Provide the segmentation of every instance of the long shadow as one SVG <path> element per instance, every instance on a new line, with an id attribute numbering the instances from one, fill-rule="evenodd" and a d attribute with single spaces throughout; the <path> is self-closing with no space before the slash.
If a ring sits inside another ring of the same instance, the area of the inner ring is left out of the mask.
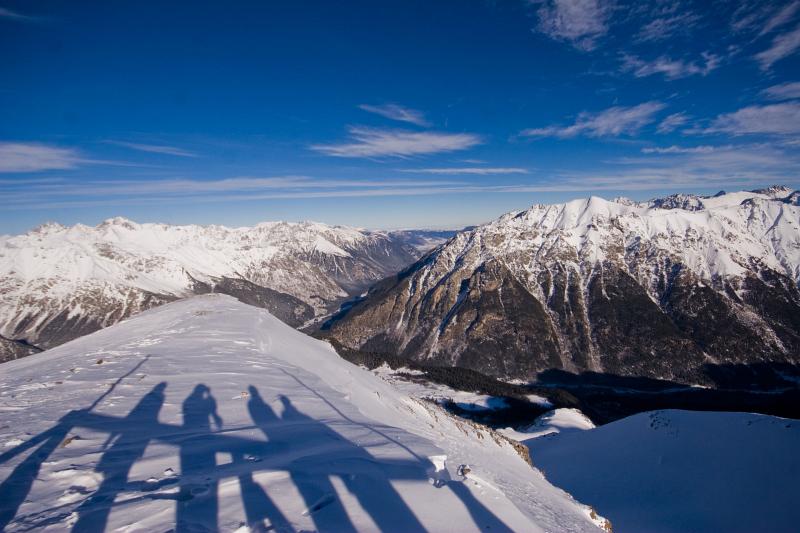
<path id="1" fill-rule="evenodd" d="M 463 483 L 450 480 L 446 484 L 461 501 L 469 511 L 477 526 L 482 529 L 496 528 L 501 531 L 511 530 L 489 510 L 474 497 Z M 433 466 L 429 459 L 421 457 L 405 445 L 384 432 L 371 425 L 367 425 L 351 419 L 326 398 L 293 374 L 283 370 L 285 374 L 293 379 L 300 385 L 318 398 L 344 419 L 354 424 L 359 425 L 379 435 L 388 441 L 406 450 L 416 461 L 422 472 L 430 472 Z M 356 487 L 351 488 L 348 484 L 349 489 L 357 495 L 361 494 L 360 502 L 367 510 L 367 503 L 361 499 L 369 500 L 372 496 L 373 486 L 367 486 L 363 492 Z M 398 501 L 405 505 L 391 485 L 386 483 L 397 498 L 391 500 L 392 494 L 384 492 L 384 496 L 391 499 L 387 501 Z M 356 445 L 351 443 L 372 461 L 378 462 L 369 453 Z M 420 475 L 414 479 L 428 481 L 427 475 Z M 377 502 L 369 502 L 370 508 L 381 504 L 380 498 Z M 289 399 L 284 396 L 279 396 L 285 407 Z M 300 413 L 289 404 L 290 408 L 289 413 Z M 251 417 L 257 422 L 256 418 L 251 411 Z M 390 530 L 397 529 L 388 524 Z M 358 478 L 350 477 L 351 482 Z M 347 485 L 347 476 L 344 481 Z M 409 529 L 410 532 L 418 529 Z M 409 508 L 409 513 L 414 517 Z M 339 438 L 338 434 L 333 433 Z M 417 527 L 422 528 L 421 524 Z"/>
<path id="2" fill-rule="evenodd" d="M 181 471 L 180 490 L 178 496 L 176 518 L 176 529 L 178 533 L 192 530 L 195 522 L 213 531 L 217 530 L 218 510 L 217 490 L 218 484 L 216 476 L 208 474 L 214 472 L 216 465 L 216 450 L 214 444 L 216 439 L 212 438 L 211 425 L 212 421 L 219 430 L 222 426 L 222 420 L 218 414 L 216 401 L 206 385 L 198 384 L 182 404 L 183 420 L 183 427 L 191 435 L 180 443 L 180 467 Z"/>
<path id="3" fill-rule="evenodd" d="M 347 461 L 336 462 L 336 454 L 321 459 L 327 467 L 333 470 L 332 474 L 340 477 L 351 494 L 355 495 L 361 505 L 381 531 L 404 531 L 408 532 L 425 530 L 412 511 L 382 473 L 370 475 L 369 469 L 379 461 L 363 448 L 345 439 L 322 423 L 308 416 L 296 409 L 288 397 L 280 394 L 279 399 L 283 406 L 282 420 L 287 421 L 300 422 L 306 431 L 314 435 L 329 435 L 329 438 L 339 441 L 342 447 L 341 453 L 347 456 Z M 425 464 L 420 464 L 420 472 L 424 473 Z M 364 465 L 353 464 L 352 456 L 356 457 L 355 461 Z M 362 473 L 360 467 L 367 466 Z M 420 478 L 427 478 L 422 474 Z"/>
<path id="4" fill-rule="evenodd" d="M 446 485 L 462 502 L 470 514 L 476 525 L 481 529 L 493 532 L 502 531 L 513 531 L 508 526 L 476 499 L 464 483 L 451 481 Z"/>
<path id="5" fill-rule="evenodd" d="M 271 531 L 290 532 L 294 530 L 290 523 L 273 501 L 259 484 L 255 482 L 252 470 L 245 470 L 239 476 L 240 488 L 248 526 L 255 531 L 264 531 L 268 530 L 263 526 L 265 519 L 269 522 Z M 251 415 L 255 410 L 264 417 L 261 422 L 254 420 L 257 425 L 266 424 L 273 420 L 269 416 L 274 417 L 274 412 L 267 406 L 254 387 L 249 387 L 251 403 L 255 401 L 257 405 L 263 405 L 267 409 L 250 409 Z M 246 459 L 243 455 L 238 455 L 233 462 L 245 463 Z"/>
<path id="6" fill-rule="evenodd" d="M 289 470 L 292 481 L 304 500 L 308 512 L 314 522 L 317 529 L 321 531 L 355 532 L 355 528 L 341 503 L 336 497 L 336 492 L 326 472 L 314 472 L 315 468 L 302 468 L 297 465 L 292 465 Z M 285 426 L 269 405 L 265 402 L 256 388 L 249 386 L 250 399 L 247 404 L 250 416 L 271 443 L 289 446 L 295 438 L 309 437 L 315 439 L 315 445 L 323 445 L 326 438 L 339 441 L 339 436 L 333 437 L 327 429 L 321 431 L 315 426 L 302 426 L 299 435 L 285 431 Z M 312 419 L 299 415 L 292 419 L 299 422 Z M 298 462 L 309 459 L 303 456 Z M 284 413 L 283 421 L 288 420 Z M 282 427 L 279 433 L 277 427 Z"/>
<path id="7" fill-rule="evenodd" d="M 31 448 L 38 446 L 26 459 L 21 462 L 3 482 L 0 486 L 0 531 L 4 531 L 6 526 L 11 522 L 30 491 L 34 482 L 38 476 L 42 465 L 66 438 L 69 432 L 74 426 L 76 416 L 73 411 L 64 416 L 56 426 L 40 434 L 21 445 L 0 456 L 0 463 L 5 462 L 15 456 Z"/>
<path id="8" fill-rule="evenodd" d="M 260 485 L 254 480 L 252 471 L 246 471 L 239 475 L 240 490 L 246 518 L 250 530 L 259 533 L 263 531 L 274 531 L 291 533 L 294 529 L 284 515 Z M 245 460 L 242 456 L 235 460 L 241 463 Z M 269 522 L 269 528 L 263 524 L 265 520 Z"/>
<path id="9" fill-rule="evenodd" d="M 150 359 L 149 354 L 118 379 L 86 409 L 68 412 L 55 426 L 35 436 L 23 443 L 0 455 L 0 465 L 34 447 L 39 446 L 37 450 L 33 452 L 13 470 L 11 474 L 0 485 L 0 531 L 3 531 L 16 514 L 39 474 L 42 465 L 47 459 L 65 440 L 68 434 L 83 416 L 88 413 L 116 389 L 123 380 L 131 375 Z"/>
<path id="10" fill-rule="evenodd" d="M 319 531 L 354 531 L 355 527 L 336 493 L 330 476 L 338 477 L 381 531 L 424 531 L 423 526 L 388 480 L 402 480 L 427 483 L 430 461 L 414 455 L 414 459 L 377 459 L 363 448 L 344 438 L 325 424 L 299 411 L 286 396 L 280 396 L 283 414 L 279 418 L 254 387 L 250 388 L 249 412 L 255 424 L 267 437 L 267 441 L 248 439 L 218 431 L 222 425 L 215 400 L 207 386 L 199 384 L 183 403 L 183 425 L 159 423 L 158 416 L 164 402 L 165 382 L 149 391 L 124 418 L 82 410 L 69 412 L 54 426 L 0 456 L 0 464 L 27 452 L 31 452 L 0 485 L 0 531 L 13 520 L 39 474 L 43 463 L 65 440 L 69 432 L 79 427 L 108 433 L 110 444 L 94 469 L 104 477 L 100 487 L 76 508 L 78 519 L 72 531 L 102 531 L 107 527 L 111 509 L 116 505 L 127 505 L 147 499 L 167 499 L 176 501 L 176 532 L 198 529 L 218 530 L 218 479 L 238 477 L 247 523 L 253 531 L 294 531 L 290 522 L 254 477 L 257 471 L 287 471 L 304 501 L 308 514 Z M 150 441 L 179 448 L 181 474 L 179 491 L 171 494 L 151 492 L 160 488 L 129 479 L 133 466 L 143 455 Z M 446 485 L 463 503 L 480 529 L 503 530 L 509 529 L 476 499 L 462 483 L 450 481 Z M 64 505 L 20 518 L 20 525 L 28 529 L 58 524 L 70 513 L 71 505 Z M 217 452 L 229 453 L 233 459 L 231 464 L 216 465 Z M 392 442 L 403 445 L 377 428 L 361 424 Z M 123 502 L 114 503 L 123 490 L 128 495 Z"/>
<path id="11" fill-rule="evenodd" d="M 391 467 L 373 456 L 363 448 L 347 440 L 323 423 L 299 411 L 285 395 L 278 396 L 284 408 L 280 419 L 266 402 L 252 385 L 248 406 L 252 418 L 271 442 L 314 442 L 309 454 L 296 460 L 289 466 L 290 476 L 304 499 L 309 514 L 318 530 L 325 531 L 346 531 L 355 529 L 337 496 L 328 476 L 337 476 L 381 531 L 425 531 L 424 527 L 387 478 L 402 478 L 428 483 L 427 472 L 432 465 L 426 459 L 403 463 L 405 472 L 396 476 L 391 475 L 386 469 Z M 446 485 L 464 504 L 478 527 L 498 531 L 509 531 L 508 527 L 478 501 L 474 497 L 463 483 L 450 481 Z M 409 469 L 417 470 L 417 474 L 408 474 Z M 313 453 L 316 448 L 325 449 L 317 454 Z M 282 434 L 275 434 L 279 426 Z"/>
<path id="12" fill-rule="evenodd" d="M 117 437 L 109 449 L 105 451 L 97 465 L 95 471 L 103 475 L 103 481 L 97 491 L 80 505 L 77 510 L 79 517 L 73 528 L 74 532 L 101 532 L 105 530 L 110 511 L 116 497 L 126 486 L 130 472 L 135 462 L 142 457 L 150 440 L 147 436 L 148 427 L 158 423 L 158 415 L 164 403 L 166 383 L 162 381 L 141 399 L 125 418 L 123 431 L 117 434 L 113 433 L 109 438 Z"/>

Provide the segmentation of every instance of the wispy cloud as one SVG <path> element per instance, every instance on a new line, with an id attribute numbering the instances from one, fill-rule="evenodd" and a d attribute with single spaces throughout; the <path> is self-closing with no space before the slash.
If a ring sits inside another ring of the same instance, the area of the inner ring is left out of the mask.
<path id="1" fill-rule="evenodd" d="M 0 172 L 35 172 L 49 170 L 61 170 L 74 168 L 83 160 L 76 150 L 35 143 L 0 142 Z"/>
<path id="2" fill-rule="evenodd" d="M 672 59 L 666 56 L 662 56 L 649 62 L 636 56 L 627 54 L 622 54 L 622 64 L 620 68 L 624 72 L 631 72 L 637 77 L 645 77 L 657 74 L 663 74 L 667 79 L 672 80 L 698 75 L 705 76 L 717 68 L 720 64 L 720 57 L 709 52 L 702 52 L 702 62 L 689 62 L 679 59 Z"/>
<path id="3" fill-rule="evenodd" d="M 688 123 L 690 117 L 684 112 L 680 112 L 669 115 L 663 119 L 657 128 L 657 132 L 663 134 L 667 134 Z"/>
<path id="4" fill-rule="evenodd" d="M 769 48 L 755 55 L 755 58 L 759 63 L 762 70 L 769 70 L 774 63 L 795 53 L 800 47 L 800 24 L 793 30 L 779 35 L 774 38 Z"/>
<path id="5" fill-rule="evenodd" d="M 800 82 L 788 82 L 766 88 L 762 93 L 767 98 L 773 100 L 783 100 L 800 99 Z"/>
<path id="6" fill-rule="evenodd" d="M 777 10 L 766 22 L 760 33 L 760 36 L 766 34 L 789 22 L 793 19 L 800 9 L 800 0 L 795 0 Z"/>
<path id="7" fill-rule="evenodd" d="M 24 15 L 20 13 L 6 8 L 0 7 L 0 18 L 11 19 L 21 21 L 31 21 L 35 20 L 35 17 Z"/>
<path id="8" fill-rule="evenodd" d="M 612 5 L 611 0 L 541 0 L 530 3 L 539 6 L 537 13 L 539 19 L 538 30 L 553 39 L 568 42 L 578 49 L 588 51 L 593 50 L 597 45 L 597 40 L 608 32 Z"/>
<path id="9" fill-rule="evenodd" d="M 413 124 L 424 127 L 430 126 L 430 124 L 425 118 L 424 114 L 420 111 L 395 104 L 374 105 L 364 104 L 357 106 L 362 110 L 382 116 L 389 119 Z"/>
<path id="10" fill-rule="evenodd" d="M 102 201 L 117 202 L 121 200 L 132 201 L 138 198 L 146 200 L 194 200 L 199 198 L 250 197 L 282 195 L 286 197 L 368 195 L 380 194 L 384 189 L 396 191 L 435 187 L 461 187 L 465 182 L 452 180 L 388 179 L 363 180 L 349 179 L 326 179 L 300 176 L 250 177 L 249 176 L 213 180 L 173 179 L 104 180 L 64 179 L 0 180 L 0 193 L 6 201 L 52 205 L 56 202 L 66 202 L 71 205 L 87 201 L 89 206 Z"/>
<path id="11" fill-rule="evenodd" d="M 694 13 L 687 11 L 682 13 L 659 17 L 654 19 L 642 27 L 640 31 L 636 34 L 635 39 L 641 42 L 655 42 L 665 40 L 679 32 L 686 32 L 693 28 L 701 18 Z"/>
<path id="12" fill-rule="evenodd" d="M 748 2 L 742 2 L 732 14 L 730 22 L 731 29 L 735 32 L 751 31 L 754 27 L 762 21 L 766 14 L 764 9 L 754 9 L 755 4 Z"/>
<path id="13" fill-rule="evenodd" d="M 652 152 L 643 156 L 622 158 L 612 162 L 618 165 L 609 169 L 561 173 L 562 183 L 573 183 L 590 190 L 614 190 L 623 191 L 677 189 L 684 191 L 695 189 L 749 188 L 776 183 L 791 185 L 799 184 L 800 158 L 795 151 L 785 151 L 774 146 L 762 144 L 713 146 L 712 149 L 684 150 L 680 147 L 662 152 Z"/>
<path id="14" fill-rule="evenodd" d="M 753 33 L 757 38 L 769 33 L 791 22 L 798 12 L 800 1 L 792 0 L 788 2 L 774 1 L 746 1 L 740 2 L 737 8 L 732 12 L 731 27 L 735 32 L 746 32 Z"/>
<path id="15" fill-rule="evenodd" d="M 375 157 L 405 157 L 463 150 L 482 143 L 481 138 L 477 135 L 466 133 L 423 132 L 414 132 L 403 130 L 395 130 L 377 129 L 358 126 L 349 127 L 351 142 L 336 144 L 321 144 L 311 145 L 311 149 L 334 157 Z"/>
<path id="16" fill-rule="evenodd" d="M 139 151 L 153 153 L 170 155 L 182 157 L 197 157 L 197 154 L 174 146 L 150 144 L 137 143 L 125 141 L 111 140 L 107 140 L 106 143 L 115 145 Z"/>
<path id="17" fill-rule="evenodd" d="M 102 165 L 124 167 L 146 167 L 151 166 L 136 162 L 118 161 L 89 158 L 76 149 L 49 145 L 40 143 L 10 142 L 0 141 L 0 173 L 28 173 L 45 171 L 74 169 L 86 165 Z"/>
<path id="18" fill-rule="evenodd" d="M 630 107 L 615 106 L 597 113 L 582 112 L 574 124 L 567 126 L 554 125 L 542 128 L 534 128 L 523 130 L 520 135 L 527 136 L 549 136 L 563 138 L 569 138 L 581 135 L 592 137 L 598 137 L 628 135 L 636 134 L 642 127 L 655 121 L 657 113 L 666 107 L 662 102 L 651 101 Z"/>
<path id="19" fill-rule="evenodd" d="M 710 126 L 701 132 L 705 133 L 726 133 L 734 135 L 759 134 L 774 134 L 783 135 L 800 133 L 800 102 L 786 102 L 777 104 L 748 106 L 731 113 L 723 114 L 714 119 Z"/>
<path id="20" fill-rule="evenodd" d="M 641 149 L 641 152 L 647 154 L 686 154 L 709 153 L 723 149 L 729 149 L 730 145 L 722 147 L 705 145 L 690 147 L 685 147 L 674 145 L 666 147 L 645 147 Z"/>
<path id="21" fill-rule="evenodd" d="M 755 186 L 772 183 L 797 184 L 800 162 L 795 151 L 785 152 L 773 146 L 759 145 L 719 146 L 713 150 L 653 152 L 644 156 L 616 161 L 611 169 L 572 172 L 554 170 L 548 180 L 497 185 L 486 185 L 455 181 L 399 180 L 327 180 L 301 176 L 285 176 L 261 178 L 244 177 L 210 181 L 192 180 L 160 180 L 87 182 L 83 180 L 71 180 L 60 183 L 42 182 L 23 190 L 7 187 L 0 180 L 0 190 L 9 210 L 29 209 L 79 208 L 116 205 L 174 205 L 176 200 L 195 203 L 243 202 L 319 198 L 418 196 L 438 196 L 450 194 L 518 194 L 540 192 L 567 192 L 661 190 L 672 187 L 682 190 Z"/>
<path id="22" fill-rule="evenodd" d="M 401 172 L 447 175 L 489 175 L 512 174 L 525 174 L 529 172 L 526 168 L 511 167 L 454 167 L 450 168 L 431 168 L 409 169 L 400 169 Z"/>
<path id="23" fill-rule="evenodd" d="M 321 179 L 303 176 L 249 177 L 248 176 L 213 180 L 174 179 L 125 180 L 105 181 L 101 180 L 61 181 L 54 183 L 45 182 L 30 189 L 29 193 L 45 196 L 116 196 L 139 195 L 169 195 L 173 197 L 210 193 L 237 192 L 281 189 L 288 190 L 321 189 L 335 189 L 432 186 L 453 185 L 462 183 L 458 181 L 398 180 L 359 180 Z"/>

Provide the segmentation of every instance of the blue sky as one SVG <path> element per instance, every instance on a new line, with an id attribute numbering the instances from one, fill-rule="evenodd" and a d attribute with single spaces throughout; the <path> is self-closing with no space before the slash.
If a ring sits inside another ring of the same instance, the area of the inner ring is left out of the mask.
<path id="1" fill-rule="evenodd" d="M 0 87 L 0 233 L 20 233 L 44 221 L 94 224 L 117 214 L 142 222 L 248 225 L 265 220 L 312 220 L 374 228 L 455 227 L 486 221 L 512 209 L 591 195 L 643 198 L 679 191 L 706 193 L 781 183 L 800 188 L 800 0 L 751 2 L 711 1 L 622 2 L 609 0 L 401 1 L 118 2 L 0 1 L 0 43 L 3 53 Z"/>

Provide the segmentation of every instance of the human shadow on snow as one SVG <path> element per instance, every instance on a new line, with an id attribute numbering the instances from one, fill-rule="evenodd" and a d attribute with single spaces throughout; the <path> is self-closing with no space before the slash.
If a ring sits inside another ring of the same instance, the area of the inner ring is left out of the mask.
<path id="1" fill-rule="evenodd" d="M 295 531 L 291 521 L 272 498 L 287 496 L 279 492 L 270 495 L 270 484 L 256 481 L 257 472 L 285 472 L 304 501 L 307 513 L 317 530 L 350 532 L 356 529 L 331 480 L 337 478 L 381 531 L 421 531 L 425 528 L 392 484 L 395 480 L 428 483 L 433 466 L 428 459 L 414 455 L 410 460 L 380 459 L 316 419 L 298 410 L 286 395 L 277 396 L 283 411 L 279 415 L 254 386 L 250 386 L 247 407 L 254 426 L 225 431 L 210 387 L 199 383 L 182 404 L 183 425 L 165 424 L 157 420 L 165 399 L 166 381 L 150 390 L 125 417 L 117 417 L 91 412 L 91 408 L 68 412 L 56 425 L 0 455 L 0 465 L 29 452 L 0 485 L 0 532 L 13 522 L 22 531 L 63 523 L 70 515 L 78 517 L 71 529 L 76 532 L 105 531 L 112 509 L 148 499 L 170 499 L 176 502 L 176 532 L 218 531 L 218 491 L 220 479 L 237 478 L 247 523 L 253 531 Z M 95 471 L 103 477 L 100 486 L 77 506 L 67 503 L 37 514 L 16 515 L 40 474 L 42 464 L 68 442 L 68 436 L 80 427 L 109 434 Z M 130 480 L 132 470 L 151 442 L 177 447 L 180 465 L 180 476 L 153 483 Z M 473 496 L 467 487 L 457 480 L 443 483 L 463 503 L 479 530 L 508 531 L 508 527 Z M 259 429 L 267 440 L 243 438 L 232 433 L 246 429 Z M 217 464 L 217 453 L 229 454 L 231 463 Z M 363 425 L 394 443 L 401 444 L 376 428 Z M 157 490 L 178 482 L 177 492 Z M 320 395 L 341 416 L 345 415 Z"/>

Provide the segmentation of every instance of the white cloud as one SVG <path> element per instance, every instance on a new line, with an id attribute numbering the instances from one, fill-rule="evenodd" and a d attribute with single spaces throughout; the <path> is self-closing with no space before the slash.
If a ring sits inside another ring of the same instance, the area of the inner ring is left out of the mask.
<path id="1" fill-rule="evenodd" d="M 800 171 L 800 158 L 796 152 L 782 150 L 770 144 L 746 144 L 738 145 L 715 146 L 712 150 L 683 151 L 679 148 L 662 154 L 654 153 L 639 157 L 624 158 L 614 161 L 622 166 L 605 170 L 566 174 L 564 178 L 588 188 L 619 190 L 649 190 L 670 187 L 686 190 L 692 188 L 746 188 L 773 183 L 797 184 Z"/>
<path id="2" fill-rule="evenodd" d="M 694 27 L 701 18 L 695 14 L 690 12 L 686 12 L 676 15 L 656 18 L 643 26 L 636 36 L 637 41 L 650 42 L 654 42 L 664 40 L 678 32 L 685 32 Z"/>
<path id="3" fill-rule="evenodd" d="M 655 120 L 655 115 L 667 106 L 660 102 L 652 101 L 629 107 L 616 106 L 597 113 L 582 112 L 578 117 L 575 123 L 569 126 L 550 126 L 542 128 L 534 128 L 523 130 L 520 135 L 529 136 L 552 136 L 562 138 L 568 138 L 580 135 L 586 135 L 592 137 L 617 136 L 625 134 L 630 135 L 637 133 L 641 128 Z"/>
<path id="4" fill-rule="evenodd" d="M 752 33 L 758 38 L 792 21 L 800 7 L 800 2 L 796 0 L 781 4 L 781 1 L 755 0 L 757 1 L 742 1 L 732 14 L 731 23 L 732 29 L 737 32 L 747 32 Z"/>
<path id="5" fill-rule="evenodd" d="M 762 92 L 765 97 L 772 100 L 781 100 L 800 99 L 800 82 L 788 82 L 769 87 Z"/>
<path id="6" fill-rule="evenodd" d="M 402 169 L 401 172 L 418 173 L 449 175 L 485 175 L 508 174 L 527 174 L 527 169 L 515 167 L 497 167 L 493 168 L 487 167 L 454 167 L 452 168 L 431 168 L 409 169 Z"/>
<path id="7" fill-rule="evenodd" d="M 731 27 L 735 32 L 739 32 L 752 30 L 755 25 L 763 18 L 763 9 L 754 11 L 752 3 L 744 2 L 733 12 L 730 23 Z"/>
<path id="8" fill-rule="evenodd" d="M 669 115 L 664 119 L 662 120 L 657 129 L 657 132 L 663 134 L 669 133 L 686 124 L 689 120 L 689 116 L 684 112 L 680 112 Z"/>
<path id="9" fill-rule="evenodd" d="M 82 160 L 77 152 L 72 149 L 56 147 L 34 143 L 0 142 L 0 172 L 34 172 L 48 170 L 62 170 L 76 167 Z"/>
<path id="10" fill-rule="evenodd" d="M 609 0 L 546 0 L 539 2 L 531 2 L 535 4 L 541 4 L 537 12 L 539 19 L 538 30 L 553 39 L 570 42 L 576 48 L 587 51 L 594 49 L 598 39 L 607 33 L 612 4 Z"/>
<path id="11" fill-rule="evenodd" d="M 425 127 L 430 126 L 429 122 L 425 119 L 424 114 L 420 111 L 395 104 L 371 105 L 367 104 L 363 104 L 358 106 L 362 110 L 379 115 L 392 120 L 410 123 Z"/>
<path id="12" fill-rule="evenodd" d="M 323 144 L 311 145 L 311 149 L 334 157 L 405 157 L 463 150 L 481 143 L 481 138 L 477 135 L 465 133 L 454 134 L 439 132 L 413 132 L 401 130 L 389 130 L 360 127 L 350 127 L 349 132 L 352 142 L 336 144 Z"/>
<path id="13" fill-rule="evenodd" d="M 800 134 L 800 102 L 788 102 L 761 106 L 757 105 L 745 107 L 734 112 L 718 116 L 704 132 L 709 133 L 727 133 L 735 135 L 756 134 Z"/>
<path id="14" fill-rule="evenodd" d="M 731 146 L 718 147 L 708 145 L 704 145 L 692 147 L 683 147 L 675 145 L 665 147 L 644 147 L 641 151 L 646 154 L 685 154 L 710 153 L 722 149 L 727 149 Z"/>
<path id="15" fill-rule="evenodd" d="M 624 72 L 631 72 L 637 77 L 645 77 L 657 74 L 663 74 L 669 81 L 695 75 L 705 76 L 718 67 L 720 63 L 720 57 L 707 51 L 702 54 L 703 59 L 702 63 L 689 62 L 679 59 L 672 59 L 666 56 L 662 56 L 652 61 L 647 61 L 633 55 L 623 54 L 623 62 L 620 68 Z"/>
<path id="16" fill-rule="evenodd" d="M 243 177 L 213 180 L 153 179 L 102 181 L 78 179 L 41 180 L 26 180 L 24 189 L 19 187 L 19 180 L 0 180 L 0 194 L 10 207 L 13 202 L 14 208 L 75 207 L 102 205 L 137 205 L 157 202 L 168 203 L 178 200 L 198 202 L 237 201 L 277 198 L 313 198 L 410 195 L 432 194 L 436 191 L 457 191 L 472 186 L 461 181 L 445 180 L 372 180 L 320 179 L 303 176 Z"/>
<path id="17" fill-rule="evenodd" d="M 553 171 L 551 178 L 513 184 L 484 185 L 455 181 L 396 180 L 327 180 L 301 176 L 258 178 L 245 177 L 217 180 L 159 180 L 88 182 L 82 179 L 64 180 L 54 184 L 44 180 L 22 190 L 0 180 L 0 191 L 9 210 L 67 208 L 118 205 L 174 205 L 176 198 L 192 203 L 239 202 L 314 198 L 418 196 L 438 196 L 451 194 L 519 194 L 534 192 L 570 192 L 655 190 L 673 187 L 685 190 L 735 187 L 750 188 L 771 183 L 796 184 L 800 173 L 800 160 L 795 150 L 782 151 L 772 143 L 714 147 L 712 151 L 700 150 L 691 152 L 671 151 L 610 162 L 617 165 L 609 169 L 594 168 L 590 171 Z"/>
<path id="18" fill-rule="evenodd" d="M 109 181 L 95 180 L 89 181 L 41 180 L 37 181 L 26 180 L 25 184 L 29 186 L 26 193 L 32 197 L 85 196 L 104 196 L 163 195 L 173 197 L 184 197 L 188 195 L 227 193 L 236 192 L 254 192 L 267 190 L 352 189 L 374 189 L 392 187 L 445 186 L 462 184 L 460 181 L 402 180 L 374 180 L 318 179 L 305 176 L 279 176 L 277 177 L 240 177 L 212 180 L 172 179 L 121 180 Z M 10 187 L 21 182 L 8 180 L 0 180 L 0 187 Z"/>
<path id="19" fill-rule="evenodd" d="M 22 21 L 29 20 L 33 20 L 33 17 L 32 17 L 18 13 L 9 9 L 0 7 L 0 18 L 4 18 L 18 20 Z"/>
<path id="20" fill-rule="evenodd" d="M 800 49 L 800 24 L 795 29 L 789 32 L 778 35 L 773 40 L 770 48 L 755 55 L 755 59 L 759 62 L 762 70 L 769 70 L 774 63 L 791 55 Z"/>
<path id="21" fill-rule="evenodd" d="M 124 147 L 139 151 L 185 157 L 197 157 L 197 154 L 173 146 L 148 144 L 109 140 L 105 143 Z"/>
<path id="22" fill-rule="evenodd" d="M 779 27 L 791 21 L 800 8 L 800 0 L 796 0 L 786 5 L 778 11 L 769 19 L 761 30 L 760 35 L 763 35 L 770 32 Z"/>

